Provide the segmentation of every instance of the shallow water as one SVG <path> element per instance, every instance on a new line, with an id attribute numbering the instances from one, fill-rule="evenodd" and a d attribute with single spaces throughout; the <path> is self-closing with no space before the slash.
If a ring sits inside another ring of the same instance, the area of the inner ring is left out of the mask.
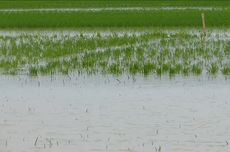
<path id="1" fill-rule="evenodd" d="M 0 12 L 8 12 L 6 13 L 12 12 L 10 13 L 17 12 L 15 13 L 22 12 L 93 12 L 110 11 L 153 11 L 170 10 L 203 10 L 216 11 L 220 11 L 226 9 L 230 9 L 227 7 L 228 8 L 216 7 L 104 7 L 100 8 L 34 8 L 30 9 L 20 8 L 2 9 L 0 9 Z"/>
<path id="2" fill-rule="evenodd" d="M 72 152 L 79 151 L 83 152 L 104 151 L 166 151 L 164 152 L 173 151 L 181 152 L 188 151 L 229 151 L 230 133 L 230 96 L 229 92 L 230 88 L 230 81 L 222 77 L 218 78 L 197 77 L 183 78 L 177 77 L 173 79 L 163 78 L 148 78 L 138 77 L 134 79 L 125 77 L 114 78 L 109 76 L 103 77 L 91 76 L 93 77 L 71 75 L 71 77 L 64 77 L 60 76 L 31 78 L 22 76 L 13 77 L 3 76 L 0 77 L 0 152 L 32 152 L 49 151 L 54 152 L 65 151 Z"/>

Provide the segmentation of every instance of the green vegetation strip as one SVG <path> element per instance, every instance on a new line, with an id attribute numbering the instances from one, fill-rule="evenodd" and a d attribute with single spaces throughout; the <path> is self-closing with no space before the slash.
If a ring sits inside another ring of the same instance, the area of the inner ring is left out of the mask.
<path id="1" fill-rule="evenodd" d="M 0 13 L 0 28 L 54 28 L 69 28 L 92 27 L 201 27 L 201 13 L 204 12 L 206 16 L 206 23 L 208 27 L 230 27 L 230 17 L 229 19 L 230 10 L 203 11 L 193 10 L 162 10 L 160 11 L 112 11 L 90 12 L 7 12 L 9 13 L 3 12 Z"/>
<path id="2" fill-rule="evenodd" d="M 73 73 L 86 74 L 107 74 L 118 75 L 125 74 L 132 75 L 141 74 L 145 76 L 152 75 L 167 75 L 171 76 L 180 75 L 199 75 L 204 74 L 215 75 L 219 74 L 230 75 L 230 41 L 228 37 L 229 32 L 209 31 L 205 39 L 200 32 L 196 30 L 191 31 L 187 30 L 183 31 L 163 30 L 155 30 L 153 31 L 118 31 L 82 32 L 71 32 L 67 33 L 55 32 L 26 33 L 22 34 L 16 32 L 13 34 L 3 34 L 0 37 L 0 70 L 2 74 L 27 74 L 32 76 L 43 75 L 63 74 L 66 75 Z"/>
<path id="3" fill-rule="evenodd" d="M 198 6 L 205 7 L 209 6 L 220 7 L 229 7 L 230 5 L 230 1 L 228 0 L 1 0 L 0 3 L 0 8 L 74 8 L 78 7 L 82 8 L 83 7 L 87 8 L 91 7 L 95 8 L 96 7 L 150 7 L 181 6 Z"/>

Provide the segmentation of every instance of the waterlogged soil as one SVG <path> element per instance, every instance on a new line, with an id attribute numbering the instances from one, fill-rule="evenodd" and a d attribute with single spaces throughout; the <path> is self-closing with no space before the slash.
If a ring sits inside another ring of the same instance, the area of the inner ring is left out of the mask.
<path id="1" fill-rule="evenodd" d="M 183 78 L 177 77 L 173 79 L 163 78 L 129 78 L 99 77 L 95 76 L 89 77 L 80 77 L 72 75 L 67 77 L 58 76 L 52 77 L 41 77 L 33 78 L 22 76 L 0 76 L 0 152 L 41 152 L 45 151 L 54 152 L 73 152 L 77 151 L 86 152 L 102 151 L 153 152 L 168 152 L 203 151 L 214 152 L 219 151 L 226 152 L 230 150 L 230 109 L 230 83 L 228 79 L 220 78 L 208 78 L 198 77 Z"/>

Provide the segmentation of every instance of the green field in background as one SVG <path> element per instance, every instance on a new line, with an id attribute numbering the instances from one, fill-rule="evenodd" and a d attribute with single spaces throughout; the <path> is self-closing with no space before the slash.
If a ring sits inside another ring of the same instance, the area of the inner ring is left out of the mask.
<path id="1" fill-rule="evenodd" d="M 30 1 L 31 0 L 3 0 L 1 1 L 0 2 L 0 8 L 52 8 L 56 7 L 63 8 L 68 7 L 66 8 L 73 7 L 137 7 L 135 6 L 141 7 L 139 6 L 147 7 L 168 6 L 203 6 L 226 7 L 230 6 L 230 1 L 226 0 L 217 0 L 219 1 L 213 0 L 64 0 L 37 0 L 39 1 L 34 0 Z"/>
<path id="2" fill-rule="evenodd" d="M 206 17 L 207 27 L 230 27 L 230 17 L 229 19 L 230 10 L 212 11 L 185 10 L 162 10 L 160 11 L 113 11 L 91 12 L 30 12 L 0 13 L 0 28 L 53 28 L 51 27 L 60 28 L 69 28 L 92 27 L 201 27 L 201 13 L 205 12 Z"/>
<path id="3" fill-rule="evenodd" d="M 34 1 L 9 0 L 11 1 L 0 1 L 0 10 L 9 9 L 26 8 L 24 9 L 43 8 L 104 8 L 113 7 L 117 8 L 122 7 L 122 8 L 139 7 L 144 8 L 175 7 L 220 8 L 212 10 L 201 10 L 197 9 L 193 10 L 189 9 L 181 10 L 131 10 L 119 10 L 101 11 L 95 12 L 91 11 L 81 12 L 54 12 L 40 11 L 20 12 L 0 11 L 0 28 L 74 28 L 97 27 L 163 27 L 201 27 L 201 13 L 204 12 L 206 16 L 207 27 L 230 27 L 230 20 L 229 16 L 230 12 L 230 1 L 216 1 L 200 0 L 202 1 L 194 0 L 166 0 L 160 1 L 138 0 L 129 0 L 125 1 L 117 0 L 95 0 L 77 1 L 69 0 L 65 1 L 61 0 L 53 1 L 55 0 L 44 1 L 46 0 Z"/>

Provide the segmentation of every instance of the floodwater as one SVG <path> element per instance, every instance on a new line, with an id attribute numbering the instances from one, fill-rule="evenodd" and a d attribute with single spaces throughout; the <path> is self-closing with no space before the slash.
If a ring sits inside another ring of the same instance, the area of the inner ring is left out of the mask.
<path id="1" fill-rule="evenodd" d="M 134 79 L 125 77 L 119 78 L 110 77 L 84 76 L 73 76 L 67 77 L 58 76 L 52 77 L 43 77 L 33 78 L 22 76 L 0 76 L 0 152 L 43 152 L 47 151 L 52 152 L 103 152 L 107 151 L 116 152 L 175 152 L 203 152 L 230 151 L 230 83 L 229 79 L 221 78 L 194 77 L 184 78 L 177 77 L 172 79 L 164 78 L 144 78 L 140 77 Z"/>

